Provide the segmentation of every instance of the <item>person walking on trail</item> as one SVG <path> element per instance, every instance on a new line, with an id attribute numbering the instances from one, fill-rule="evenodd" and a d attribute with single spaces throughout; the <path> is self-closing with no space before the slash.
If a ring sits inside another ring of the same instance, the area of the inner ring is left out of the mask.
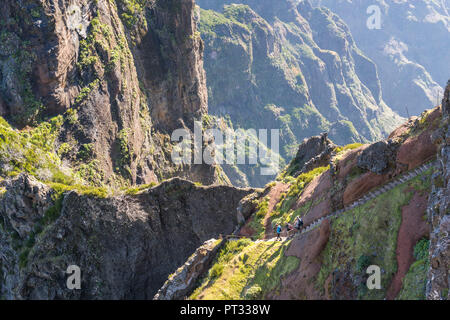
<path id="1" fill-rule="evenodd" d="M 303 221 L 298 215 L 297 218 L 296 217 L 294 227 L 299 231 L 300 231 L 303 225 Z"/>
<path id="2" fill-rule="evenodd" d="M 281 241 L 282 240 L 281 236 L 282 228 L 280 224 L 278 224 L 276 228 L 277 237 L 276 240 L 280 239 L 279 240 Z"/>
<path id="3" fill-rule="evenodd" d="M 290 223 L 286 223 L 285 228 L 286 226 L 286 233 L 287 237 L 289 237 L 291 233 L 292 229 L 293 231 L 293 227 Z"/>

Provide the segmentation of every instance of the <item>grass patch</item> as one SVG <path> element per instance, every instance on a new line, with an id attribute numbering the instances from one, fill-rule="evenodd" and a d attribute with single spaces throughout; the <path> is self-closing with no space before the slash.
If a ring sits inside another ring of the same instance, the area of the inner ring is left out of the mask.
<path id="1" fill-rule="evenodd" d="M 297 216 L 304 216 L 312 206 L 317 204 L 322 200 L 318 199 L 316 203 L 309 201 L 299 208 L 292 210 L 292 206 L 297 200 L 308 183 L 309 183 L 316 177 L 320 175 L 329 169 L 329 165 L 325 167 L 318 167 L 306 173 L 302 173 L 296 178 L 291 177 L 290 181 L 291 185 L 286 195 L 283 195 L 280 200 L 271 213 L 271 221 L 272 227 L 278 224 L 283 226 L 287 223 L 293 223 Z"/>
<path id="2" fill-rule="evenodd" d="M 397 299 L 402 300 L 425 300 L 426 298 L 425 294 L 426 288 L 426 279 L 429 266 L 429 239 L 422 239 L 417 242 L 414 248 L 414 256 L 416 260 L 410 267 L 407 273 L 403 279 L 402 288 L 397 298 Z"/>
<path id="3" fill-rule="evenodd" d="M 358 148 L 364 144 L 360 143 L 352 143 L 345 146 L 340 146 L 335 149 L 335 151 L 337 154 L 342 153 L 346 151 L 351 150 Z"/>
<path id="4" fill-rule="evenodd" d="M 319 167 L 309 171 L 301 174 L 292 182 L 287 195 L 288 197 L 293 196 L 299 196 L 302 191 L 303 191 L 304 187 L 316 177 L 329 169 L 329 166 L 324 167 Z"/>
<path id="5" fill-rule="evenodd" d="M 47 121 L 32 129 L 20 131 L 12 128 L 4 119 L 0 117 L 0 176 L 4 177 L 17 175 L 24 172 L 34 176 L 41 181 L 49 181 L 60 182 L 61 180 L 74 182 L 71 170 L 63 170 L 60 157 L 56 152 L 55 141 L 62 125 L 63 120 L 62 116 L 57 116 Z"/>
<path id="6" fill-rule="evenodd" d="M 65 185 L 65 184 L 49 182 L 48 185 L 54 189 L 57 193 L 61 193 L 69 191 L 75 191 L 80 194 L 82 195 L 95 197 L 100 198 L 104 198 L 108 197 L 109 193 L 107 188 L 105 187 L 98 187 L 82 185 L 78 184 L 72 185 Z"/>
<path id="7" fill-rule="evenodd" d="M 220 299 L 234 300 L 247 299 L 263 299 L 270 292 L 276 289 L 279 284 L 282 277 L 287 274 L 298 268 L 299 260 L 295 257 L 287 257 L 283 254 L 291 242 L 263 241 L 256 243 L 246 239 L 230 241 L 221 251 L 209 272 L 200 285 L 189 298 L 194 299 Z"/>
<path id="8" fill-rule="evenodd" d="M 332 223 L 330 239 L 322 254 L 323 258 L 323 263 L 316 280 L 317 287 L 324 292 L 324 282 L 333 271 L 350 272 L 354 278 L 360 278 L 362 282 L 355 287 L 358 291 L 358 299 L 384 299 L 386 291 L 390 284 L 391 280 L 397 269 L 396 252 L 398 231 L 401 223 L 401 208 L 408 204 L 416 191 L 430 190 L 430 177 L 432 170 L 430 169 L 419 176 L 398 186 L 361 206 L 348 211 L 337 217 Z M 365 270 L 370 263 L 382 267 L 381 280 L 381 290 L 367 290 L 363 282 L 366 275 Z"/>
<path id="9" fill-rule="evenodd" d="M 148 184 L 138 185 L 134 186 L 127 189 L 125 189 L 125 194 L 130 195 L 135 195 L 143 191 L 153 187 L 157 185 L 157 183 L 156 182 L 152 182 Z"/>
<path id="10" fill-rule="evenodd" d="M 253 216 L 253 218 L 249 224 L 249 225 L 255 232 L 253 236 L 254 239 L 258 239 L 264 236 L 265 232 L 265 230 L 264 219 L 268 212 L 269 196 L 265 196 L 262 201 L 258 204 L 256 213 Z"/>

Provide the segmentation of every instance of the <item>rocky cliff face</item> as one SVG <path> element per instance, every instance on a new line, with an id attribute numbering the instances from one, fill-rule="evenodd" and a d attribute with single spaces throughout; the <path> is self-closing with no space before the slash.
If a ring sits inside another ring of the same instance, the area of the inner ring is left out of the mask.
<path id="1" fill-rule="evenodd" d="M 450 199 L 449 174 L 449 140 L 450 92 L 450 82 L 448 82 L 442 102 L 443 118 L 443 125 L 433 136 L 435 143 L 439 145 L 438 154 L 438 169 L 433 178 L 433 187 L 428 204 L 428 214 L 432 230 L 430 236 L 430 268 L 428 274 L 427 292 L 426 290 L 427 299 L 439 300 L 444 299 L 449 300 L 449 289 L 450 285 L 449 278 L 449 271 L 450 261 L 449 257 L 450 247 L 450 241 L 449 237 L 450 229 L 449 206 Z"/>
<path id="2" fill-rule="evenodd" d="M 297 5 L 294 1 L 239 1 L 237 6 L 234 1 L 215 1 L 201 0 L 197 2 L 201 8 L 199 30 L 205 42 L 205 65 L 209 95 L 209 113 L 220 116 L 229 115 L 233 123 L 245 128 L 281 128 L 281 154 L 288 159 L 293 157 L 297 143 L 307 137 L 329 130 L 330 139 L 340 144 L 371 141 L 381 138 L 399 124 L 400 119 L 383 102 L 380 84 L 374 63 L 359 50 L 353 39 L 349 30 L 340 18 L 328 10 L 313 8 L 305 1 Z"/>
<path id="3" fill-rule="evenodd" d="M 170 160 L 170 133 L 177 128 L 193 129 L 193 122 L 207 112 L 205 78 L 202 63 L 202 41 L 197 35 L 193 10 L 194 0 L 164 1 L 130 1 L 126 0 L 64 1 L 43 0 L 39 1 L 6 1 L 2 14 L 0 60 L 0 114 L 17 127 L 34 126 L 53 116 L 62 115 L 64 120 L 55 143 L 55 150 L 62 147 L 61 158 L 69 161 L 89 182 L 99 184 L 104 183 L 121 185 L 129 183 L 146 183 L 177 175 L 208 184 L 218 180 L 216 170 L 211 166 L 177 167 Z"/>
<path id="4" fill-rule="evenodd" d="M 450 30 L 450 24 L 449 5 L 448 1 L 435 1 L 431 0 L 415 1 L 378 1 L 360 0 L 356 1 L 342 0 L 311 0 L 312 3 L 329 8 L 341 17 L 349 27 L 357 44 L 377 66 L 385 101 L 391 108 L 403 116 L 417 115 L 427 108 L 439 104 L 443 93 L 442 86 L 446 83 L 450 69 L 448 62 L 450 58 L 449 48 Z M 380 29 L 369 29 L 366 22 L 376 11 L 367 12 L 370 5 L 376 5 L 380 14 Z"/>
<path id="5" fill-rule="evenodd" d="M 233 232 L 238 224 L 237 208 L 239 201 L 254 190 L 223 186 L 211 187 L 197 186 L 190 182 L 176 178 L 134 195 L 103 198 L 98 196 L 77 193 L 73 191 L 61 193 L 40 183 L 30 176 L 21 175 L 16 179 L 5 181 L 0 201 L 0 290 L 2 299 L 151 299 L 167 278 L 206 240 Z M 82 271 L 82 290 L 69 290 L 66 285 L 66 271 L 69 265 L 78 265 Z"/>

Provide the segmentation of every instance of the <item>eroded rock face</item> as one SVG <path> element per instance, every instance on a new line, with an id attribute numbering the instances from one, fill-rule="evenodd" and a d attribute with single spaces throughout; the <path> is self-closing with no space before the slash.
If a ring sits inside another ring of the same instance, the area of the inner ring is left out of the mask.
<path id="1" fill-rule="evenodd" d="M 309 171 L 317 167 L 324 166 L 328 165 L 333 150 L 336 146 L 327 138 L 327 133 L 323 133 L 323 134 L 306 139 L 299 145 L 297 153 L 294 159 L 291 161 L 289 170 L 292 170 L 292 175 L 297 177 L 300 173 Z"/>
<path id="2" fill-rule="evenodd" d="M 169 278 L 155 296 L 153 300 L 179 300 L 184 298 L 190 294 L 195 287 L 196 283 L 207 269 L 218 251 L 223 245 L 223 240 L 210 239 L 197 249 L 189 258 L 182 267 L 179 268 L 174 275 Z"/>
<path id="3" fill-rule="evenodd" d="M 19 236 L 17 249 L 11 236 L 12 228 L 12 218 L 4 211 L 0 210 L 1 220 L 7 222 L 2 228 L 0 246 L 0 265 L 4 278 L 0 279 L 1 295 L 7 298 L 32 299 L 151 299 L 171 273 L 184 263 L 189 256 L 205 241 L 223 234 L 231 234 L 238 225 L 236 209 L 240 200 L 254 190 L 240 189 L 225 186 L 199 187 L 188 181 L 175 178 L 135 196 L 120 196 L 102 199 L 90 196 L 80 195 L 73 191 L 65 194 L 59 217 L 43 229 L 35 238 L 35 244 L 30 244 L 28 253 L 19 259 L 19 252 L 28 245 L 25 238 Z M 78 265 L 81 270 L 81 290 L 69 290 L 66 285 L 66 271 L 69 265 Z M 22 202 L 27 200 L 28 191 L 22 192 L 23 188 L 21 182 L 11 182 L 18 187 L 8 189 L 2 200 L 8 202 L 13 195 Z M 26 229 L 20 226 L 15 226 L 19 230 Z M 25 225 L 32 224 L 26 220 Z"/>
<path id="4" fill-rule="evenodd" d="M 5 185 L 6 191 L 0 202 L 0 210 L 17 234 L 22 238 L 26 238 L 30 233 L 36 224 L 44 215 L 45 211 L 53 205 L 53 200 L 51 196 L 54 192 L 47 186 L 30 176 L 25 174 L 21 174 L 15 180 L 6 180 Z"/>
<path id="5" fill-rule="evenodd" d="M 133 10 L 133 20 L 127 19 L 128 2 L 120 0 L 112 1 L 62 0 L 17 1 L 7 0 L 2 7 L 0 32 L 2 36 L 0 48 L 0 114 L 15 126 L 35 125 L 47 117 L 64 114 L 64 123 L 55 148 L 62 144 L 70 147 L 63 157 L 77 167 L 81 162 L 96 171 L 87 177 L 89 182 L 114 184 L 126 181 L 139 184 L 179 176 L 210 185 L 218 180 L 214 165 L 177 166 L 170 159 L 171 146 L 170 135 L 175 128 L 193 129 L 193 122 L 207 112 L 207 95 L 202 61 L 203 43 L 197 35 L 193 0 L 152 0 L 139 2 Z"/>
<path id="6" fill-rule="evenodd" d="M 188 128 L 193 128 L 193 121 L 199 118 L 208 111 L 207 101 L 206 78 L 203 66 L 203 43 L 197 32 L 197 22 L 195 18 L 195 0 L 154 0 L 147 10 L 148 14 L 147 26 L 143 26 L 144 30 L 140 30 L 136 44 L 132 49 L 137 66 L 137 71 L 145 86 L 149 91 L 149 97 L 152 106 L 151 115 L 157 127 L 167 130 L 173 130 L 179 128 L 184 122 Z"/>
<path id="7" fill-rule="evenodd" d="M 450 110 L 450 80 L 447 85 L 442 103 L 443 121 L 443 130 L 438 131 L 441 138 L 436 140 L 440 142 L 438 156 L 438 170 L 433 176 L 433 188 L 429 198 L 428 206 L 427 210 L 432 230 L 430 236 L 430 268 L 428 274 L 428 278 L 426 295 L 428 299 L 436 300 L 449 299 L 450 277 L 449 279 L 450 259 L 450 218 L 449 214 L 450 198 L 450 189 L 449 185 L 450 171 L 450 132 L 449 128 Z"/>
<path id="8" fill-rule="evenodd" d="M 396 148 L 396 144 L 391 140 L 381 141 L 375 143 L 364 149 L 358 158 L 358 167 L 365 169 L 377 174 L 382 174 L 388 168 L 389 164 L 393 162 Z"/>

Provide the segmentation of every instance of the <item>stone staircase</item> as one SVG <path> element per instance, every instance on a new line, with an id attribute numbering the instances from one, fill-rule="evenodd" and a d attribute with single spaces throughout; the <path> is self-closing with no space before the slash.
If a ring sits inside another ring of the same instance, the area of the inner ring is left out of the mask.
<path id="1" fill-rule="evenodd" d="M 328 215 L 311 222 L 308 226 L 304 227 L 301 233 L 305 233 L 308 232 L 317 226 L 325 219 L 329 219 L 334 218 L 344 213 L 349 210 L 353 209 L 362 205 L 388 191 L 389 191 L 397 186 L 406 182 L 414 178 L 424 172 L 430 168 L 435 165 L 436 161 L 430 161 L 418 167 L 407 172 L 372 191 L 371 191 L 362 197 L 351 204 Z"/>
<path id="2" fill-rule="evenodd" d="M 411 170 L 391 180 L 385 184 L 369 192 L 359 199 L 355 201 L 349 205 L 330 214 L 321 218 L 315 220 L 306 226 L 304 226 L 300 234 L 306 233 L 310 231 L 316 227 L 321 224 L 324 219 L 329 219 L 334 218 L 350 210 L 360 206 L 377 197 L 384 193 L 389 191 L 397 186 L 406 182 L 416 177 L 430 168 L 436 164 L 436 160 L 431 160 L 414 169 Z M 238 228 L 233 235 L 229 235 L 225 237 L 227 240 L 231 240 L 243 238 L 247 238 L 246 236 L 237 236 Z M 276 234 L 274 233 L 274 237 L 269 239 L 259 239 L 253 242 L 268 241 L 272 241 L 276 238 Z M 296 235 L 294 234 L 293 236 L 281 237 L 283 241 Z"/>

